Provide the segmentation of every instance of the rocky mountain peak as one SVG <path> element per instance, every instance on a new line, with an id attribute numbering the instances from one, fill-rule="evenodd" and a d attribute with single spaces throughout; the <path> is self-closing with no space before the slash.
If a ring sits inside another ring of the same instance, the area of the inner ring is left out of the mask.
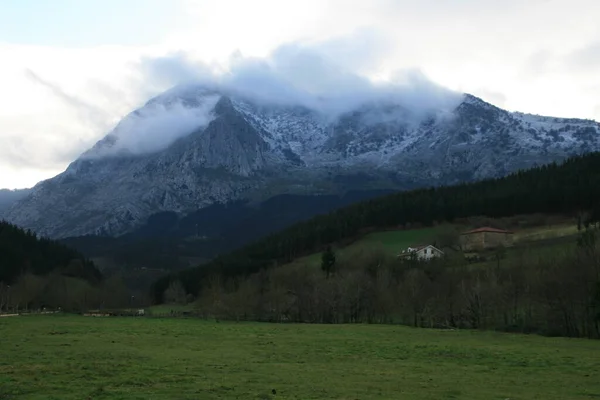
<path id="1" fill-rule="evenodd" d="M 235 113 L 236 111 L 231 100 L 228 96 L 221 96 L 219 100 L 216 104 L 214 108 L 214 113 L 219 116 L 224 117 L 226 117 Z"/>

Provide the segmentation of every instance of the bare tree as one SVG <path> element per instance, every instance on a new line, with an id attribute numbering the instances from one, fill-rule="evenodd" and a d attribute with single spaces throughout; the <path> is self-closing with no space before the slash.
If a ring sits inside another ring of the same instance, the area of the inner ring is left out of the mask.
<path id="1" fill-rule="evenodd" d="M 39 299 L 45 286 L 44 278 L 28 273 L 21 276 L 12 287 L 12 293 L 13 303 L 17 305 L 17 308 L 24 307 L 26 311 L 28 310 L 30 305 Z"/>
<path id="2" fill-rule="evenodd" d="M 114 275 L 107 277 L 104 281 L 100 289 L 99 308 L 115 308 L 126 307 L 131 304 L 131 293 L 125 284 L 124 280 L 120 274 L 114 274 Z"/>
<path id="3" fill-rule="evenodd" d="M 175 280 L 170 283 L 169 287 L 165 290 L 164 297 L 166 303 L 171 304 L 186 304 L 186 292 L 180 280 Z"/>
<path id="4" fill-rule="evenodd" d="M 2 312 L 4 308 L 7 303 L 7 297 L 8 287 L 4 282 L 0 282 L 0 312 Z"/>

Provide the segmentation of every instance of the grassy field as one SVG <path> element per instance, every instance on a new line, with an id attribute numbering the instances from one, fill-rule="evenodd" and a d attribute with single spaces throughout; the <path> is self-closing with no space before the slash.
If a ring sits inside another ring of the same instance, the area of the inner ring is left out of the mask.
<path id="1" fill-rule="evenodd" d="M 411 230 L 397 231 L 388 231 L 376 232 L 366 235 L 366 236 L 352 245 L 355 247 L 369 247 L 378 246 L 390 255 L 396 255 L 411 245 L 428 244 L 433 240 L 438 232 L 440 232 L 441 228 L 428 228 Z"/>
<path id="2" fill-rule="evenodd" d="M 284 325 L 249 323 L 218 323 L 191 319 L 101 318 L 70 316 L 39 316 L 0 318 L 0 399 L 359 399 L 496 399 L 501 400 L 546 399 L 591 399 L 600 397 L 600 341 L 503 334 L 488 332 L 423 330 L 396 326 L 364 325 Z"/>
<path id="3" fill-rule="evenodd" d="M 163 304 L 159 305 L 156 305 L 146 308 L 146 312 L 148 312 L 151 314 L 158 314 L 156 315 L 168 314 L 172 311 L 176 313 L 191 311 L 193 308 L 191 304 L 184 305 L 178 304 Z"/>
<path id="4" fill-rule="evenodd" d="M 561 224 L 546 225 L 534 228 L 530 228 L 516 231 L 514 239 L 517 242 L 529 242 L 534 241 L 554 239 L 563 237 L 576 235 L 578 232 L 576 223 L 565 223 Z"/>
<path id="5" fill-rule="evenodd" d="M 399 254 L 403 249 L 420 244 L 430 244 L 442 233 L 451 233 L 456 235 L 461 232 L 468 230 L 470 226 L 445 224 L 434 227 L 410 230 L 386 231 L 375 232 L 368 234 L 347 246 L 336 249 L 336 253 L 342 258 L 346 255 L 352 256 L 366 250 L 373 250 L 382 252 L 391 256 Z M 515 246 L 507 249 L 506 257 L 510 259 L 524 252 L 537 257 L 544 254 L 567 250 L 574 245 L 578 227 L 573 223 L 555 223 L 515 230 L 514 240 Z M 321 258 L 321 252 L 294 260 L 293 264 L 319 265 Z M 489 265 L 488 261 L 475 264 L 480 266 Z"/>

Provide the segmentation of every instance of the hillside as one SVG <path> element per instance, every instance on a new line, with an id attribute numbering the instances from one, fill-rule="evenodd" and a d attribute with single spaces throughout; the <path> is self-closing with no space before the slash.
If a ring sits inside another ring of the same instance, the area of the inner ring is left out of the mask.
<path id="1" fill-rule="evenodd" d="M 543 215 L 522 215 L 496 219 L 476 217 L 425 228 L 397 230 L 393 229 L 368 233 L 354 241 L 349 242 L 344 240 L 334 244 L 332 248 L 336 257 L 342 264 L 351 260 L 369 255 L 376 255 L 386 258 L 395 258 L 409 247 L 416 247 L 430 244 L 442 250 L 447 261 L 457 265 L 473 268 L 494 268 L 498 262 L 498 249 L 466 250 L 460 248 L 460 234 L 471 229 L 475 226 L 494 226 L 514 232 L 511 246 L 502 250 L 502 264 L 514 262 L 519 256 L 523 262 L 533 262 L 541 256 L 569 251 L 575 248 L 579 234 L 574 218 L 570 217 Z M 302 257 L 281 266 L 281 268 L 305 268 L 315 271 L 321 268 L 322 252 L 318 252 Z"/>
<path id="2" fill-rule="evenodd" d="M 10 208 L 13 204 L 22 199 L 26 197 L 31 191 L 31 189 L 20 189 L 16 190 L 0 189 L 0 218 L 4 212 Z"/>
<path id="3" fill-rule="evenodd" d="M 523 215 L 500 219 L 475 218 L 427 228 L 372 232 L 346 246 L 339 243 L 332 253 L 317 253 L 253 273 L 238 275 L 231 279 L 217 272 L 208 277 L 195 301 L 187 306 L 186 313 L 226 320 L 247 320 L 276 322 L 401 324 L 428 328 L 481 329 L 577 337 L 600 338 L 600 283 L 598 279 L 600 255 L 600 221 L 590 214 L 579 224 L 569 217 L 542 215 Z M 465 226 L 479 226 L 477 222 L 510 228 L 514 233 L 509 247 L 464 250 L 454 241 Z M 434 243 L 445 252 L 441 257 L 426 261 L 396 256 L 407 247 L 423 242 Z M 166 308 L 173 309 L 173 302 L 183 304 L 181 281 L 173 281 L 165 292 Z"/>
<path id="4" fill-rule="evenodd" d="M 504 178 L 485 180 L 480 182 L 446 187 L 422 189 L 399 193 L 364 202 L 300 223 L 277 234 L 267 237 L 237 251 L 218 257 L 214 261 L 160 280 L 155 285 L 153 291 L 155 298 L 159 301 L 172 278 L 179 277 L 189 293 L 197 293 L 202 286 L 207 284 L 207 278 L 217 273 L 224 277 L 243 276 L 277 264 L 285 264 L 299 257 L 321 251 L 325 245 L 356 237 L 369 229 L 400 228 L 416 223 L 428 226 L 437 221 L 448 221 L 471 216 L 482 216 L 497 217 L 537 213 L 558 214 L 577 213 L 598 207 L 600 196 L 600 152 L 572 158 L 560 164 L 552 164 L 518 172 Z"/>
<path id="5" fill-rule="evenodd" d="M 262 202 L 238 201 L 225 204 L 213 204 L 181 218 L 174 212 L 165 212 L 156 214 L 149 218 L 146 223 L 127 234 L 117 237 L 89 235 L 85 236 L 64 238 L 59 241 L 78 250 L 89 258 L 107 260 L 116 267 L 122 267 L 127 270 L 138 269 L 157 269 L 165 271 L 176 271 L 203 263 L 218 255 L 237 249 L 267 235 L 278 231 L 319 214 L 323 214 L 357 202 L 391 193 L 384 190 L 346 192 L 344 195 L 279 195 Z"/>
<path id="6" fill-rule="evenodd" d="M 82 278 L 89 281 L 97 281 L 101 278 L 101 274 L 96 267 L 78 252 L 66 246 L 51 240 L 40 238 L 30 231 L 26 231 L 4 221 L 0 221 L 0 283 L 10 284 L 24 274 L 45 275 L 54 272 L 76 278 Z"/>

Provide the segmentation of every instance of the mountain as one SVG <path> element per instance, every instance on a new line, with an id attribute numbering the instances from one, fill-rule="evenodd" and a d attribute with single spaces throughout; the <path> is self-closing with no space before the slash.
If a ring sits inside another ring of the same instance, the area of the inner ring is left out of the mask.
<path id="1" fill-rule="evenodd" d="M 2 213 L 12 206 L 16 202 L 26 197 L 31 191 L 31 189 L 20 189 L 14 190 L 4 189 L 0 189 L 0 217 L 2 217 Z"/>
<path id="2" fill-rule="evenodd" d="M 277 195 L 342 195 L 348 191 L 397 190 L 462 182 L 506 175 L 513 171 L 566 158 L 572 155 L 600 149 L 600 124 L 587 120 L 554 118 L 505 111 L 469 94 L 458 96 L 451 108 L 431 108 L 419 114 L 408 105 L 389 97 L 372 99 L 333 115 L 314 107 L 292 104 L 271 104 L 233 92 L 191 85 L 175 88 L 158 96 L 124 118 L 107 136 L 69 165 L 65 172 L 34 187 L 31 194 L 4 213 L 7 220 L 53 238 L 88 235 L 119 236 L 134 232 L 147 225 L 150 217 L 162 213 L 173 213 L 180 220 L 209 206 L 244 201 L 260 204 Z M 218 226 L 219 220 L 205 223 Z"/>

